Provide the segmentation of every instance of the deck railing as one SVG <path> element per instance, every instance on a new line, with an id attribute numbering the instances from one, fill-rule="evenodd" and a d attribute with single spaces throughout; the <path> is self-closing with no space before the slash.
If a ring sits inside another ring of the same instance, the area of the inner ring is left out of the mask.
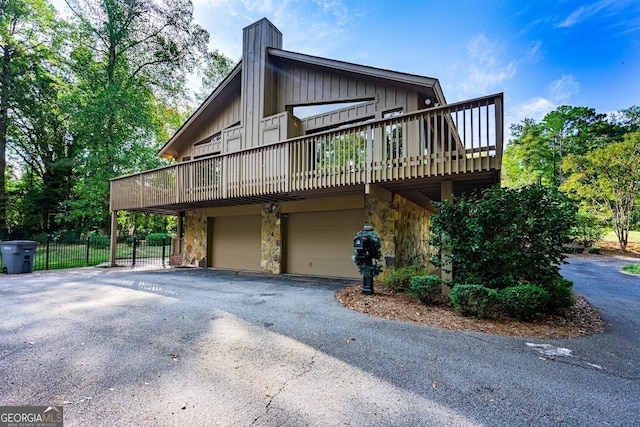
<path id="1" fill-rule="evenodd" d="M 111 180 L 111 210 L 145 209 L 231 198 L 248 197 L 368 183 L 373 183 L 470 173 L 500 169 L 503 141 L 503 95 L 499 94 L 350 126 L 339 129 L 286 140 L 273 144 L 173 165 Z"/>

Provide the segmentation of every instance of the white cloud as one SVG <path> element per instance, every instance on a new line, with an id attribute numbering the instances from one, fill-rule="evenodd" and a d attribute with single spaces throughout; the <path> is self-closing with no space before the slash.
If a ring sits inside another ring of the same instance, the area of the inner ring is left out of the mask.
<path id="1" fill-rule="evenodd" d="M 508 125 L 512 123 L 517 123 L 521 121 L 525 118 L 531 118 L 537 121 L 539 121 L 549 112 L 553 110 L 557 107 L 557 104 L 547 98 L 541 97 L 530 99 L 521 104 L 510 109 L 507 113 L 506 121 Z"/>
<path id="2" fill-rule="evenodd" d="M 504 47 L 496 42 L 492 41 L 486 37 L 485 33 L 480 33 L 473 38 L 467 45 L 467 59 L 468 65 L 462 68 L 468 70 L 468 76 L 458 85 L 464 96 L 475 96 L 486 93 L 495 87 L 499 86 L 504 82 L 512 78 L 517 72 L 517 61 L 500 61 L 500 55 Z M 539 50 L 539 46 L 534 48 Z"/>
<path id="3" fill-rule="evenodd" d="M 325 56 L 334 48 L 345 43 L 349 26 L 362 14 L 352 8 L 343 0 L 318 0 L 310 1 L 288 0 L 194 0 L 195 14 L 198 23 L 211 32 L 210 43 L 212 48 L 217 48 L 226 55 L 236 59 L 240 56 L 242 47 L 242 28 L 264 17 L 270 20 L 283 34 L 284 48 L 319 56 Z"/>
<path id="4" fill-rule="evenodd" d="M 537 122 L 541 121 L 547 113 L 551 112 L 559 106 L 568 103 L 569 99 L 579 92 L 580 85 L 573 75 L 562 75 L 560 78 L 551 82 L 546 88 L 547 97 L 538 97 L 527 100 L 520 104 L 508 109 L 505 113 L 505 121 L 506 129 L 509 129 L 511 124 L 519 123 L 526 118 L 534 119 Z"/>
<path id="5" fill-rule="evenodd" d="M 569 74 L 570 75 L 563 75 L 561 78 L 554 81 L 549 85 L 548 90 L 550 96 L 553 100 L 559 104 L 566 103 L 571 97 L 579 92 L 580 85 L 573 75 Z"/>
<path id="6" fill-rule="evenodd" d="M 615 1 L 609 0 L 601 0 L 592 4 L 584 6 L 581 6 L 572 12 L 561 22 L 556 25 L 556 27 L 561 28 L 566 28 L 574 26 L 584 21 L 597 14 L 604 9 L 611 5 L 615 5 Z"/>

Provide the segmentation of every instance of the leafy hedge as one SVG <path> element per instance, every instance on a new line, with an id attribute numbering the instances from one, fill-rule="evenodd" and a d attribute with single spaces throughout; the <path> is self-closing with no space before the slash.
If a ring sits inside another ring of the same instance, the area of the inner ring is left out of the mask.
<path id="1" fill-rule="evenodd" d="M 391 268 L 385 271 L 382 277 L 382 285 L 388 289 L 395 292 L 407 292 L 411 290 L 411 278 L 415 276 L 419 276 L 428 274 L 428 270 L 420 265 L 418 264 L 412 264 L 414 265 L 395 268 Z"/>
<path id="2" fill-rule="evenodd" d="M 559 277 L 543 288 L 549 293 L 549 299 L 546 312 L 557 312 L 561 309 L 570 307 L 575 304 L 575 300 L 572 289 L 573 283 L 572 281 Z"/>
<path id="3" fill-rule="evenodd" d="M 424 304 L 432 304 L 439 301 L 442 295 L 442 281 L 440 277 L 433 275 L 428 275 L 424 276 L 413 276 L 410 280 L 410 293 L 420 299 Z"/>
<path id="4" fill-rule="evenodd" d="M 452 287 L 450 298 L 453 305 L 459 312 L 465 316 L 479 318 L 495 317 L 500 313 L 501 301 L 498 291 L 480 285 L 468 284 L 459 284 Z"/>
<path id="5" fill-rule="evenodd" d="M 431 260 L 434 265 L 446 268 L 447 264 L 453 263 L 453 284 L 473 283 L 496 289 L 502 289 L 523 283 L 548 283 L 559 277 L 559 267 L 567 256 L 563 254 L 563 245 L 570 241 L 569 233 L 575 221 L 575 209 L 564 195 L 538 185 L 519 188 L 494 188 L 484 191 L 480 197 L 466 196 L 457 197 L 452 200 L 438 203 L 439 212 L 433 217 L 430 242 L 434 247 L 447 248 Z"/>
<path id="6" fill-rule="evenodd" d="M 538 317 L 544 312 L 548 310 L 550 297 L 548 292 L 544 289 L 538 286 L 532 285 L 519 285 L 506 288 L 500 291 L 500 295 L 502 303 L 502 309 L 511 316 L 521 320 L 533 320 Z"/>
<path id="7" fill-rule="evenodd" d="M 166 233 L 151 233 L 146 236 L 146 242 L 148 246 L 162 246 L 163 244 L 163 238 L 165 244 L 169 244 L 171 241 L 172 236 L 170 234 Z"/>

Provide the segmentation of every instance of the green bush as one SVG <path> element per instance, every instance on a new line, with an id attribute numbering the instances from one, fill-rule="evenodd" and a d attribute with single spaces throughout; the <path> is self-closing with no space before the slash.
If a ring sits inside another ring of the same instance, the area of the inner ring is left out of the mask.
<path id="1" fill-rule="evenodd" d="M 588 253 L 591 254 L 600 254 L 600 247 L 596 246 L 592 246 L 588 248 Z"/>
<path id="2" fill-rule="evenodd" d="M 410 291 L 411 285 L 411 277 L 421 275 L 428 274 L 426 269 L 418 264 L 414 264 L 410 266 L 389 269 L 382 275 L 382 285 L 388 289 L 395 292 L 404 291 L 402 292 Z"/>
<path id="3" fill-rule="evenodd" d="M 479 318 L 496 317 L 500 310 L 500 296 L 498 291 L 480 285 L 466 284 L 458 284 L 453 287 L 451 291 L 450 299 L 456 310 L 465 316 Z"/>
<path id="4" fill-rule="evenodd" d="M 507 314 L 520 320 L 532 320 L 540 316 L 541 313 L 547 311 L 549 304 L 549 292 L 537 285 L 519 285 L 506 288 L 500 291 L 500 295 L 502 302 L 502 308 Z"/>
<path id="5" fill-rule="evenodd" d="M 433 275 L 426 275 L 422 276 L 413 276 L 410 280 L 410 293 L 420 299 L 424 304 L 432 304 L 438 301 L 442 295 L 442 281 L 440 277 Z"/>
<path id="6" fill-rule="evenodd" d="M 559 309 L 568 308 L 575 304 L 575 300 L 572 289 L 573 282 L 561 277 L 559 277 L 549 285 L 544 288 L 549 294 L 547 309 L 548 312 L 557 312 Z"/>
<path id="7" fill-rule="evenodd" d="M 575 224 L 570 231 L 570 238 L 576 243 L 585 247 L 592 246 L 597 241 L 601 240 L 604 234 L 601 222 L 594 214 L 579 209 L 576 213 L 576 219 Z"/>
<path id="8" fill-rule="evenodd" d="M 89 234 L 89 244 L 91 248 L 98 249 L 105 249 L 110 247 L 110 236 L 104 235 L 95 234 L 91 234 L 90 236 Z"/>
<path id="9" fill-rule="evenodd" d="M 163 242 L 163 239 L 165 239 L 165 244 L 169 244 L 171 241 L 171 235 L 167 233 L 151 233 L 146 236 L 146 242 L 148 246 L 162 246 Z"/>
<path id="10" fill-rule="evenodd" d="M 441 268 L 453 263 L 453 284 L 476 283 L 498 290 L 520 283 L 545 283 L 557 276 L 561 264 L 566 257 L 563 253 L 563 245 L 570 242 L 569 232 L 575 221 L 575 209 L 568 199 L 561 194 L 538 185 L 518 188 L 494 188 L 484 191 L 481 197 L 462 196 L 436 204 L 440 211 L 432 219 L 430 245 L 449 251 L 442 251 L 433 258 L 432 263 Z"/>

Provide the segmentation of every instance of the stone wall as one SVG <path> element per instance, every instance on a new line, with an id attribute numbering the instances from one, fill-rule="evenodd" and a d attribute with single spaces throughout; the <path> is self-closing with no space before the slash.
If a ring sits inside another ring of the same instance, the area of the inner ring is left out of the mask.
<path id="1" fill-rule="evenodd" d="M 203 208 L 191 211 L 186 211 L 184 221 L 184 236 L 182 254 L 182 266 L 207 267 L 207 262 L 206 258 L 207 252 L 207 217 Z"/>
<path id="2" fill-rule="evenodd" d="M 434 213 L 396 194 L 392 195 L 378 189 L 367 195 L 365 201 L 365 221 L 371 224 L 374 230 L 380 235 L 382 242 L 382 250 L 385 267 L 400 267 L 410 265 L 416 262 L 426 265 L 430 258 L 433 250 L 428 243 L 430 224 L 430 218 Z"/>
<path id="3" fill-rule="evenodd" d="M 403 266 L 410 265 L 416 261 L 425 266 L 431 257 L 433 248 L 428 244 L 429 233 L 432 213 L 428 210 L 398 195 L 394 195 L 393 202 L 394 207 L 397 213 L 397 218 L 395 226 L 396 256 L 396 266 Z"/>
<path id="4" fill-rule="evenodd" d="M 394 208 L 392 202 L 383 198 L 368 194 L 365 200 L 365 222 L 371 224 L 375 232 L 381 237 L 382 245 L 381 249 L 383 256 L 383 265 L 386 267 L 391 267 L 395 265 L 396 249 L 395 228 L 396 224 L 397 212 Z"/>
<path id="5" fill-rule="evenodd" d="M 282 239 L 281 216 L 280 207 L 274 204 L 263 206 L 262 213 L 261 248 L 261 267 L 264 272 L 274 274 L 278 274 L 282 273 Z"/>

